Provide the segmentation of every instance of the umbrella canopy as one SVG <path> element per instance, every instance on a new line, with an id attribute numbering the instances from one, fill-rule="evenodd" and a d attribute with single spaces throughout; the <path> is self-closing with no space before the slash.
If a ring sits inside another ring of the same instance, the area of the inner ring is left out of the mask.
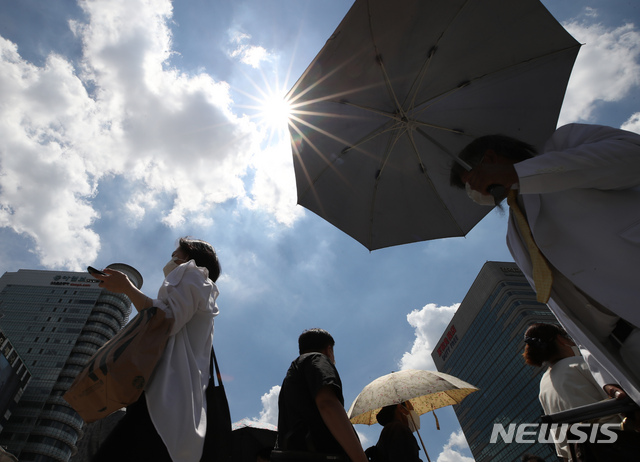
<path id="1" fill-rule="evenodd" d="M 371 425 L 377 422 L 377 414 L 383 407 L 404 402 L 410 401 L 415 411 L 420 415 L 433 410 L 450 405 L 459 403 L 467 396 L 478 389 L 472 385 L 448 374 L 432 371 L 411 369 L 392 373 L 381 377 L 368 384 L 355 399 L 347 413 L 350 420 L 353 424 L 362 424 Z"/>
<path id="2" fill-rule="evenodd" d="M 580 46 L 537 0 L 395 0 L 356 0 L 346 17 L 286 97 L 291 108 L 290 127 L 299 204 L 311 210 L 372 250 L 416 241 L 466 235 L 491 209 L 476 205 L 461 191 L 448 185 L 452 157 L 476 137 L 496 133 L 513 136 L 539 147 L 554 131 L 570 73 Z"/>

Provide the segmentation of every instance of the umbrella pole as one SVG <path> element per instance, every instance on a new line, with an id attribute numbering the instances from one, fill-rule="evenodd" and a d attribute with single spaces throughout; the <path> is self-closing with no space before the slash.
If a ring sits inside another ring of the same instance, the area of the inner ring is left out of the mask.
<path id="1" fill-rule="evenodd" d="M 425 446 L 423 441 L 419 432 L 420 431 L 416 429 L 416 433 L 417 433 L 421 443 L 423 449 L 427 458 L 428 462 L 431 462 Z"/>
<path id="2" fill-rule="evenodd" d="M 428 462 L 432 462 L 431 461 L 423 441 L 419 432 L 418 427 L 419 422 L 416 422 L 413 415 L 409 413 L 408 417 L 412 422 L 415 429 L 416 434 L 417 433 L 423 449 L 428 461 Z"/>

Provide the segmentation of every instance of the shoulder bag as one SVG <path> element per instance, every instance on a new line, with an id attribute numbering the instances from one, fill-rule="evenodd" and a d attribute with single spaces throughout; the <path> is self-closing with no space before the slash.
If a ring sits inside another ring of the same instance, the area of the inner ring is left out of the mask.
<path id="1" fill-rule="evenodd" d="M 214 350 L 212 345 L 210 368 L 210 374 L 208 386 L 206 390 L 207 412 L 207 426 L 203 451 L 200 462 L 230 462 L 232 453 L 232 426 L 230 412 L 227 398 Z M 217 377 L 218 385 L 215 385 L 214 377 Z"/>

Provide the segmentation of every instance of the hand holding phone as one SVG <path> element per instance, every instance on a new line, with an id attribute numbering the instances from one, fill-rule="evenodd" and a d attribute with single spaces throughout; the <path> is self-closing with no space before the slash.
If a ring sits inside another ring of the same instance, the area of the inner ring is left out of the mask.
<path id="1" fill-rule="evenodd" d="M 95 268 L 91 266 L 88 266 L 87 269 L 88 272 L 93 275 L 108 276 L 108 274 Z"/>

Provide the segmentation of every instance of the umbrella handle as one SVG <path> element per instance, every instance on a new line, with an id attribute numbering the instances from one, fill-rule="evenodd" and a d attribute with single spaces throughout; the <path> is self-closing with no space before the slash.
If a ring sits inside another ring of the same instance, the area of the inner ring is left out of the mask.
<path id="1" fill-rule="evenodd" d="M 432 462 L 431 461 L 423 441 L 419 432 L 420 431 L 416 429 L 416 433 L 417 433 L 423 449 L 427 458 L 428 462 Z"/>
<path id="2" fill-rule="evenodd" d="M 415 422 L 414 416 L 410 413 L 408 417 L 411 419 L 416 432 L 417 433 L 423 449 L 427 458 L 428 462 L 431 462 L 427 451 L 423 441 L 419 432 L 417 422 Z"/>

